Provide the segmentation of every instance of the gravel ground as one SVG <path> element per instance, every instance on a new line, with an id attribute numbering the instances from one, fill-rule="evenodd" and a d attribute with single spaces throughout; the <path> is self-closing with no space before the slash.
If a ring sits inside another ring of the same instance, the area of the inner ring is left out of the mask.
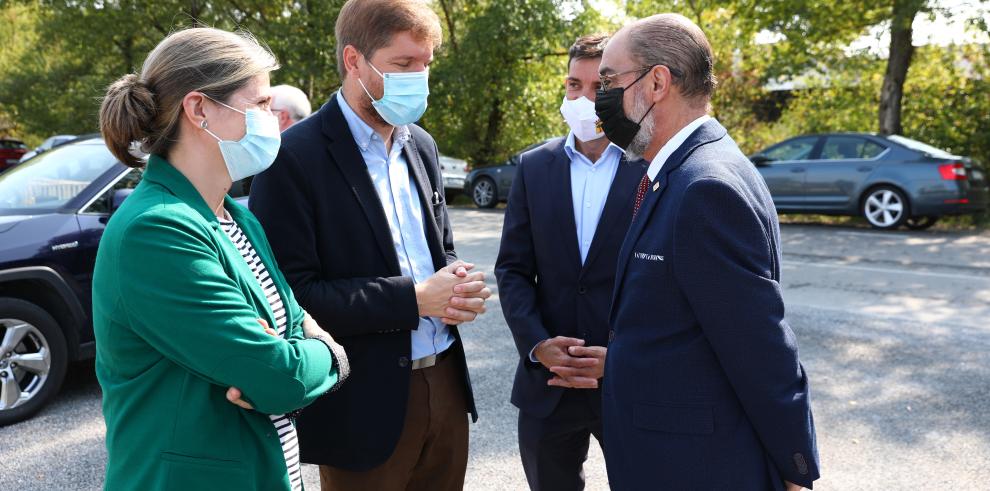
<path id="1" fill-rule="evenodd" d="M 825 226 L 784 226 L 784 288 L 790 322 L 798 336 L 802 358 L 811 380 L 823 476 L 815 490 L 899 489 L 946 490 L 985 489 L 990 477 L 990 321 L 990 236 L 952 233 L 880 233 Z M 98 489 L 101 485 L 105 455 L 99 390 L 90 361 L 74 365 L 61 394 L 53 404 L 30 421 L 0 429 L 0 490 Z M 481 420 L 471 428 L 471 453 L 466 490 L 521 490 L 526 488 L 516 444 L 516 410 L 508 402 L 516 355 L 495 296 L 489 312 L 463 329 Z M 489 273 L 493 267 L 501 225 L 502 212 L 459 208 L 451 211 L 459 253 Z M 601 451 L 594 444 L 585 468 L 590 490 L 608 489 Z M 308 489 L 319 489 L 316 469 L 306 466 Z"/>

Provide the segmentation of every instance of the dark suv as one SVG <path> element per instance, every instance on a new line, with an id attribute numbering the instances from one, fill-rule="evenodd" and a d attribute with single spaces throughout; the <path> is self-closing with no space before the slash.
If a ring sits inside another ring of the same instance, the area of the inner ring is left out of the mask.
<path id="1" fill-rule="evenodd" d="M 139 182 L 143 171 L 126 167 L 114 158 L 99 137 L 87 136 L 45 152 L 0 175 L 0 426 L 26 419 L 43 407 L 60 388 L 70 361 L 93 358 L 95 351 L 91 311 L 91 282 L 98 244 L 110 216 Z M 236 197 L 244 193 L 231 193 Z"/>

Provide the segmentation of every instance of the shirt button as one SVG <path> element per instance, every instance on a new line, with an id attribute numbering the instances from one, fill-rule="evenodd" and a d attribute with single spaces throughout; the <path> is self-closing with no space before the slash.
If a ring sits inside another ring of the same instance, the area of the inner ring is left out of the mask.
<path id="1" fill-rule="evenodd" d="M 590 202 L 591 201 L 587 202 L 586 201 L 585 206 L 590 208 L 591 204 Z"/>

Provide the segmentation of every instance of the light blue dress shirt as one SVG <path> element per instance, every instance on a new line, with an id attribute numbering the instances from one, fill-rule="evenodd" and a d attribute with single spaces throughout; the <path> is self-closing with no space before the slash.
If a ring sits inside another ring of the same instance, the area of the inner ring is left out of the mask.
<path id="1" fill-rule="evenodd" d="M 576 149 L 574 132 L 570 132 L 565 142 L 564 149 L 570 161 L 571 188 L 577 236 L 582 264 L 586 261 L 602 213 L 623 153 L 619 147 L 610 143 L 598 160 L 594 163 Z M 530 361 L 537 363 L 534 346 L 529 355 Z"/>
<path id="2" fill-rule="evenodd" d="M 421 283 L 433 275 L 435 271 L 426 237 L 422 205 L 413 176 L 409 169 L 403 148 L 412 135 L 406 126 L 395 126 L 391 151 L 387 151 L 385 144 L 379 135 L 352 110 L 340 92 L 337 92 L 337 100 L 366 165 L 388 221 L 402 276 L 412 277 L 415 283 Z M 412 331 L 411 359 L 415 360 L 443 352 L 453 344 L 454 339 L 448 327 L 437 318 L 421 317 L 417 330 Z"/>
<path id="3" fill-rule="evenodd" d="M 577 236 L 582 264 L 585 262 L 622 156 L 622 150 L 610 143 L 598 160 L 594 163 L 576 149 L 573 131 L 568 136 L 564 146 L 565 152 L 570 160 L 571 187 Z"/>

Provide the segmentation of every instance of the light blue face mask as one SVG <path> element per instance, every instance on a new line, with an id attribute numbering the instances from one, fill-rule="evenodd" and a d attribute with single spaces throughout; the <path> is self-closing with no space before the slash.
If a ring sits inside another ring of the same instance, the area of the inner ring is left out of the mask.
<path id="1" fill-rule="evenodd" d="M 368 61 L 368 64 L 384 79 L 384 86 L 383 97 L 376 101 L 360 79 L 358 81 L 371 100 L 374 108 L 385 121 L 394 126 L 400 126 L 414 123 L 420 119 L 427 109 L 427 101 L 429 93 L 428 75 L 430 71 L 382 73 Z"/>
<path id="2" fill-rule="evenodd" d="M 238 141 L 223 140 L 207 128 L 207 124 L 205 120 L 201 124 L 202 129 L 218 140 L 221 152 L 232 181 L 237 181 L 247 177 L 256 175 L 268 169 L 274 161 L 280 147 L 280 134 L 278 120 L 275 116 L 255 108 L 242 111 L 206 96 L 215 102 L 234 111 L 245 115 L 246 129 L 245 136 Z"/>

